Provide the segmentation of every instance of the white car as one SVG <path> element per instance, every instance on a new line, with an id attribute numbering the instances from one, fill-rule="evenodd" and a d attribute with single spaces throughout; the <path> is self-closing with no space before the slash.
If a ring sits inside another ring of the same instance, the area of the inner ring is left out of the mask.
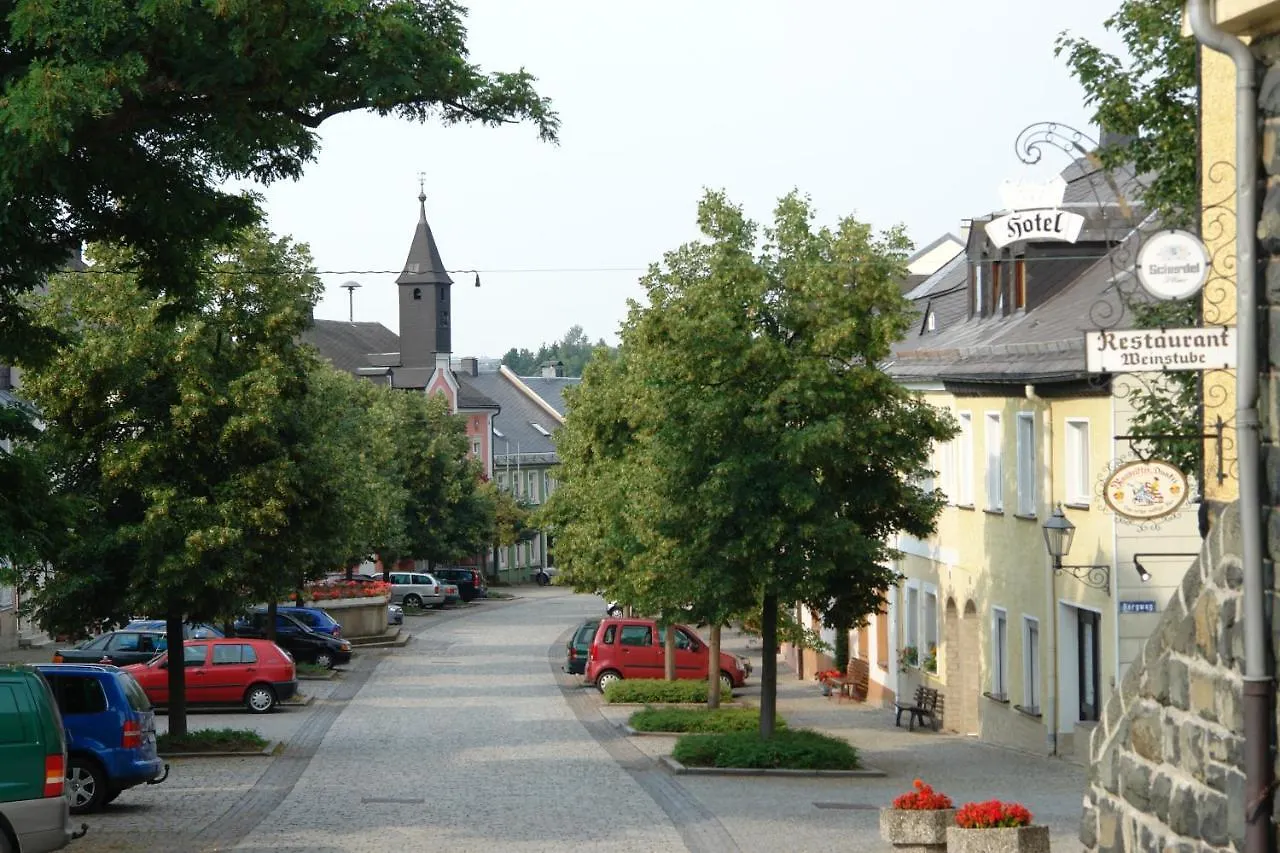
<path id="1" fill-rule="evenodd" d="M 433 575 L 417 572 L 391 572 L 389 576 L 391 587 L 391 602 L 419 608 L 427 606 L 442 608 L 446 602 L 445 588 Z"/>

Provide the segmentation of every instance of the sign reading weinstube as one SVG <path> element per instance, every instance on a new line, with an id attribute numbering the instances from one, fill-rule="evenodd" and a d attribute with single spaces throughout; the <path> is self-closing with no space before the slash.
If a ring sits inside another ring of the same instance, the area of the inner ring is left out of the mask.
<path id="1" fill-rule="evenodd" d="M 1086 365 L 1089 373 L 1127 373 L 1153 371 L 1209 370 L 1236 367 L 1236 333 L 1233 327 L 1097 331 L 1085 333 Z"/>

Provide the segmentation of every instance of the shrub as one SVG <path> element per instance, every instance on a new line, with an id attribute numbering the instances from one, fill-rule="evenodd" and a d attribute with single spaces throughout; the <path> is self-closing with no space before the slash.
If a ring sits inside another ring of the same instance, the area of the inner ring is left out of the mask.
<path id="1" fill-rule="evenodd" d="M 675 708 L 647 708 L 633 714 L 628 722 L 637 731 L 693 733 L 714 733 L 748 731 L 757 731 L 759 726 L 759 711 L 753 708 L 721 708 L 717 709 Z M 785 727 L 785 722 L 780 716 L 775 723 L 780 728 Z"/>
<path id="2" fill-rule="evenodd" d="M 858 751 L 846 741 L 811 730 L 782 730 L 775 732 L 768 740 L 762 739 L 757 732 L 737 732 L 714 734 L 687 734 L 678 739 L 673 750 L 673 758 L 687 766 L 698 767 L 839 770 L 859 769 Z"/>
<path id="3" fill-rule="evenodd" d="M 176 737 L 166 733 L 157 735 L 157 751 L 162 752 L 251 752 L 263 749 L 268 741 L 255 731 L 246 729 L 240 730 L 225 728 L 192 731 L 181 737 Z"/>
<path id="4" fill-rule="evenodd" d="M 705 703 L 707 699 L 707 681 L 686 680 L 668 681 L 660 679 L 632 679 L 617 681 L 607 686 L 604 695 L 605 702 L 613 703 Z"/>

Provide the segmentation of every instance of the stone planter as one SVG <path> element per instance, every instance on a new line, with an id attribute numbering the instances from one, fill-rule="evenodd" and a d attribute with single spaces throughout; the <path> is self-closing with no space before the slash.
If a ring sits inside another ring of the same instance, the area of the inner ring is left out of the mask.
<path id="1" fill-rule="evenodd" d="M 343 638 L 375 636 L 385 633 L 388 627 L 387 618 L 387 604 L 390 598 L 390 593 L 377 596 L 339 599 L 326 599 L 314 602 L 308 605 L 323 610 L 340 623 Z"/>
<path id="2" fill-rule="evenodd" d="M 897 850 L 909 853 L 944 853 L 947 849 L 947 830 L 954 825 L 956 811 L 952 809 L 932 810 L 919 810 L 886 808 L 880 810 L 880 828 L 882 839 L 894 845 Z"/>
<path id="3" fill-rule="evenodd" d="M 967 829 L 952 825 L 946 831 L 947 853 L 1050 853 L 1049 830 L 1047 826 L 1001 827 L 997 828 Z"/>

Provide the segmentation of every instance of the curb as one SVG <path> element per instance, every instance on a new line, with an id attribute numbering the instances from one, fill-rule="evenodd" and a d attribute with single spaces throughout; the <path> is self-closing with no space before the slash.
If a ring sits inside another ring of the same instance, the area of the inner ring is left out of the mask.
<path id="1" fill-rule="evenodd" d="M 298 681 L 305 680 L 309 680 L 326 681 L 334 679 L 337 674 L 336 670 L 330 669 L 324 674 L 299 674 L 296 676 Z"/>
<path id="2" fill-rule="evenodd" d="M 238 757 L 272 757 L 278 749 L 284 745 L 282 741 L 269 741 L 263 749 L 252 751 L 222 751 L 157 753 L 164 758 L 215 758 Z"/>
<path id="3" fill-rule="evenodd" d="M 398 636 L 392 640 L 363 643 L 357 645 L 353 644 L 353 650 L 359 650 L 376 648 L 401 647 L 405 646 L 413 638 L 412 634 L 402 630 Z"/>
<path id="4" fill-rule="evenodd" d="M 291 699 L 277 703 L 280 707 L 304 707 L 310 705 L 314 700 L 314 696 L 307 694 L 296 694 Z"/>
<path id="5" fill-rule="evenodd" d="M 635 702 L 625 703 L 617 702 L 613 703 L 602 700 L 601 708 L 636 708 L 640 709 L 649 708 L 665 709 L 670 708 L 679 708 L 706 709 L 706 703 L 675 703 L 653 702 Z M 748 702 L 740 700 L 726 702 L 722 701 L 720 707 L 738 708 L 745 707 L 756 707 Z M 593 686 L 588 682 L 584 682 L 584 686 Z"/>
<path id="6" fill-rule="evenodd" d="M 856 770 L 815 770 L 793 769 L 747 768 L 687 767 L 670 756 L 661 756 L 658 761 L 667 771 L 675 775 L 731 776 L 737 777 L 748 776 L 783 777 L 787 778 L 806 777 L 845 778 L 881 778 L 888 775 L 883 771 L 868 767 Z"/>
<path id="7" fill-rule="evenodd" d="M 641 731 L 635 729 L 627 723 L 618 723 L 619 727 L 629 736 L 669 737 L 679 737 L 686 733 L 678 732 L 652 731 Z"/>

